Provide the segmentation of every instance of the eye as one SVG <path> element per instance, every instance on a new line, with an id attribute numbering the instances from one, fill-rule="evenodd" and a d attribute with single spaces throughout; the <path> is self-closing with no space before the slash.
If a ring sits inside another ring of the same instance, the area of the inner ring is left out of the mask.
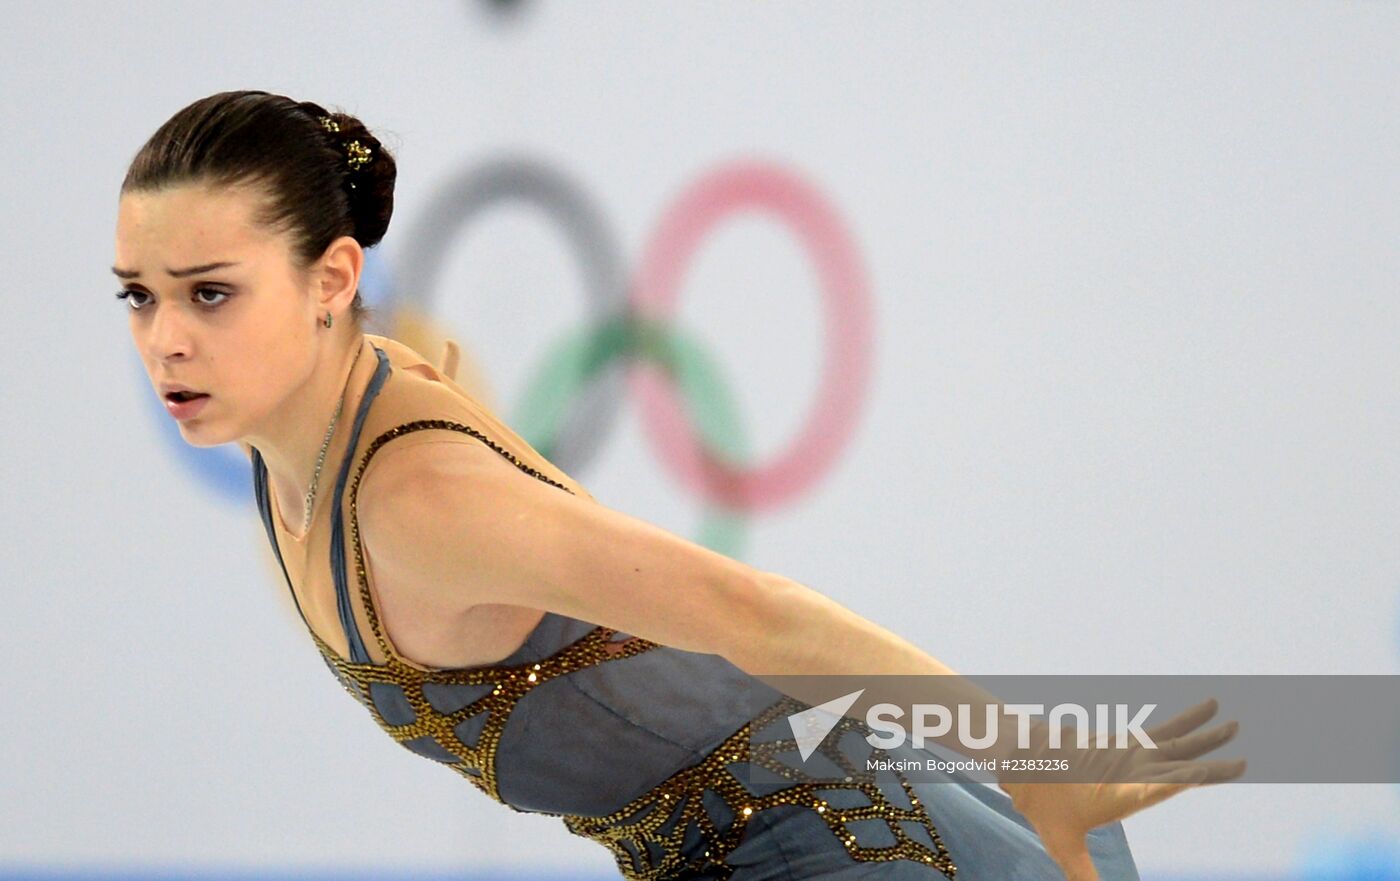
<path id="1" fill-rule="evenodd" d="M 232 294 L 212 288 L 202 287 L 196 289 L 194 293 L 197 302 L 208 307 L 216 307 L 222 304 Z M 129 301 L 131 311 L 139 311 L 145 305 L 149 295 L 144 292 L 130 289 L 124 289 L 115 293 L 117 299 L 124 299 Z M 213 301 L 202 299 L 203 294 L 223 298 Z M 135 298 L 147 298 L 139 300 Z"/>
<path id="2" fill-rule="evenodd" d="M 149 296 L 143 292 L 127 289 L 116 292 L 115 296 L 119 299 L 124 299 L 129 301 L 129 307 L 131 311 L 136 311 L 140 309 L 143 301 L 138 301 L 136 298 Z"/>

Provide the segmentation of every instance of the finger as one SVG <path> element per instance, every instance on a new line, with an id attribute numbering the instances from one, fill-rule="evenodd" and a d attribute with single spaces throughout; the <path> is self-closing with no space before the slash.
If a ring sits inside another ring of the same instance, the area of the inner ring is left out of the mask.
<path id="1" fill-rule="evenodd" d="M 1200 731 L 1174 738 L 1164 742 L 1157 740 L 1156 756 L 1163 760 L 1192 758 L 1215 749 L 1232 739 L 1239 730 L 1238 721 L 1233 720 L 1204 731 Z"/>
<path id="2" fill-rule="evenodd" d="M 442 355 L 440 373 L 455 381 L 460 352 L 458 344 L 453 339 L 447 339 L 444 344 L 444 350 Z"/>
<path id="3" fill-rule="evenodd" d="M 1166 740 L 1183 735 L 1197 728 L 1212 717 L 1218 709 L 1218 703 L 1213 697 L 1208 699 L 1165 722 L 1146 731 L 1153 741 Z"/>
<path id="4" fill-rule="evenodd" d="M 1116 755 L 1101 779 L 1107 781 L 1120 780 L 1132 776 L 1133 761 L 1142 753 L 1138 749 L 1114 749 Z"/>
<path id="5" fill-rule="evenodd" d="M 1129 784 L 1138 787 L 1135 793 L 1137 807 L 1122 816 L 1126 816 L 1171 797 L 1187 789 L 1210 784 L 1221 780 L 1210 780 L 1208 770 L 1197 767 L 1182 769 L 1159 776 L 1155 781 L 1138 784 Z M 1243 773 L 1245 764 L 1243 760 L 1238 760 L 1238 769 L 1229 776 L 1236 777 Z"/>
<path id="6" fill-rule="evenodd" d="M 1228 760 L 1184 761 L 1154 763 L 1142 766 L 1135 774 L 1133 778 L 1146 782 L 1158 780 L 1166 780 L 1179 773 L 1186 772 L 1193 775 L 1193 781 L 1202 785 L 1222 782 L 1237 778 L 1243 774 L 1246 766 L 1245 759 Z"/>
<path id="7" fill-rule="evenodd" d="M 1197 770 L 1185 769 L 1163 775 L 1152 782 L 1129 784 L 1134 787 L 1131 800 L 1136 805 L 1118 816 L 1121 819 L 1163 801 L 1197 785 L 1196 780 L 1203 773 Z"/>
<path id="8" fill-rule="evenodd" d="M 1154 740 L 1164 740 L 1183 735 L 1197 728 L 1212 717 L 1218 709 L 1218 702 L 1213 698 L 1209 698 L 1164 722 L 1147 730 L 1147 732 Z"/>

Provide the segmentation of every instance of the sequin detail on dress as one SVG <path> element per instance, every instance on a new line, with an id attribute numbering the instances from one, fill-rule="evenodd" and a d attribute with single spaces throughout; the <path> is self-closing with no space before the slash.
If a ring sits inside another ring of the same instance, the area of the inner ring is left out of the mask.
<path id="1" fill-rule="evenodd" d="M 564 822 L 573 833 L 599 842 L 611 850 L 624 877 L 630 879 L 664 879 L 699 872 L 708 877 L 727 877 L 733 870 L 722 862 L 741 842 L 749 822 L 761 811 L 783 805 L 803 807 L 818 814 L 856 862 L 903 860 L 922 862 L 954 879 L 957 867 L 906 779 L 897 773 L 908 807 L 897 806 L 886 797 L 874 774 L 855 764 L 836 745 L 843 734 L 857 729 L 854 720 L 843 719 L 816 750 L 846 772 L 839 778 L 817 778 L 781 760 L 800 756 L 795 739 L 752 741 L 753 733 L 808 707 L 792 698 L 784 698 L 738 730 L 698 764 L 684 770 L 612 814 L 600 818 L 565 815 Z M 864 846 L 850 825 L 866 821 L 884 822 L 890 844 Z M 754 766 L 794 783 L 776 790 L 756 795 L 748 786 Z M 680 855 L 687 828 L 697 826 L 707 846 L 698 860 L 687 861 Z M 715 808 L 705 806 L 705 793 L 713 793 L 723 800 L 729 820 L 723 827 L 714 821 Z M 831 802 L 834 793 L 865 799 L 865 804 L 842 807 Z M 914 840 L 910 826 L 918 827 L 933 847 Z"/>
<path id="2" fill-rule="evenodd" d="M 841 777 L 817 778 L 782 761 L 783 755 L 799 756 L 795 739 L 752 740 L 768 724 L 807 707 L 786 697 L 734 732 L 700 762 L 683 769 L 610 814 L 600 816 L 528 811 L 561 817 L 569 831 L 609 848 L 624 879 L 659 881 L 702 873 L 709 878 L 727 878 L 733 871 L 723 860 L 738 846 L 755 815 L 783 804 L 809 809 L 822 819 L 855 862 L 909 860 L 935 868 L 951 879 L 957 869 L 940 836 L 903 774 L 896 774 L 906 807 L 892 802 L 871 773 L 855 765 L 837 746 L 842 733 L 855 729 L 857 722 L 843 718 L 818 750 L 844 771 Z M 363 454 L 349 488 L 350 528 L 359 591 L 370 627 L 388 661 L 385 665 L 349 662 L 337 656 L 319 636 L 311 634 L 329 667 L 349 693 L 369 710 L 376 723 L 405 748 L 450 766 L 490 797 L 520 811 L 500 796 L 495 753 L 515 705 L 537 685 L 585 668 L 633 657 L 658 647 L 656 643 L 599 626 L 545 658 L 527 664 L 424 671 L 400 661 L 384 636 L 371 598 L 358 527 L 357 494 L 364 471 L 375 452 L 394 437 L 429 428 L 461 431 L 483 442 L 531 476 L 571 493 L 571 489 L 524 463 L 475 428 L 449 420 L 429 419 L 400 424 L 376 437 Z M 756 767 L 791 783 L 758 795 L 745 786 L 745 766 Z M 884 822 L 880 845 L 863 844 L 851 826 L 863 822 Z"/>

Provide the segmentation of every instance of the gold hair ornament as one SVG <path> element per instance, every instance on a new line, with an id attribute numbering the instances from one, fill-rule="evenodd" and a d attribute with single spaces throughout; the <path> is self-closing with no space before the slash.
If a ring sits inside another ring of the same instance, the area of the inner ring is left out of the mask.
<path id="1" fill-rule="evenodd" d="M 343 144 L 347 155 L 347 163 L 352 172 L 357 172 L 370 162 L 372 155 L 372 150 L 356 139 Z M 338 122 L 325 115 L 317 117 L 320 123 L 327 131 L 338 134 L 341 130 Z M 356 186 L 353 180 L 348 183 L 352 189 Z"/>

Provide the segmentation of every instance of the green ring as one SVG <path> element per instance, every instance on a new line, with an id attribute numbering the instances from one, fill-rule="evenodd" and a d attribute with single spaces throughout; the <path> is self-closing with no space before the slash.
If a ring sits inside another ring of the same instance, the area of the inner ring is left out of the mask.
<path id="1" fill-rule="evenodd" d="M 569 405 L 589 382 L 595 381 L 616 358 L 643 359 L 663 368 L 681 391 L 691 419 L 698 428 L 702 443 L 718 458 L 737 467 L 748 461 L 748 451 L 738 414 L 714 363 L 670 322 L 647 321 L 625 314 L 571 334 L 551 349 L 526 389 L 512 425 L 537 450 L 550 459 Z M 741 512 L 712 504 L 705 508 L 697 543 L 734 559 L 741 559 L 748 520 Z"/>

